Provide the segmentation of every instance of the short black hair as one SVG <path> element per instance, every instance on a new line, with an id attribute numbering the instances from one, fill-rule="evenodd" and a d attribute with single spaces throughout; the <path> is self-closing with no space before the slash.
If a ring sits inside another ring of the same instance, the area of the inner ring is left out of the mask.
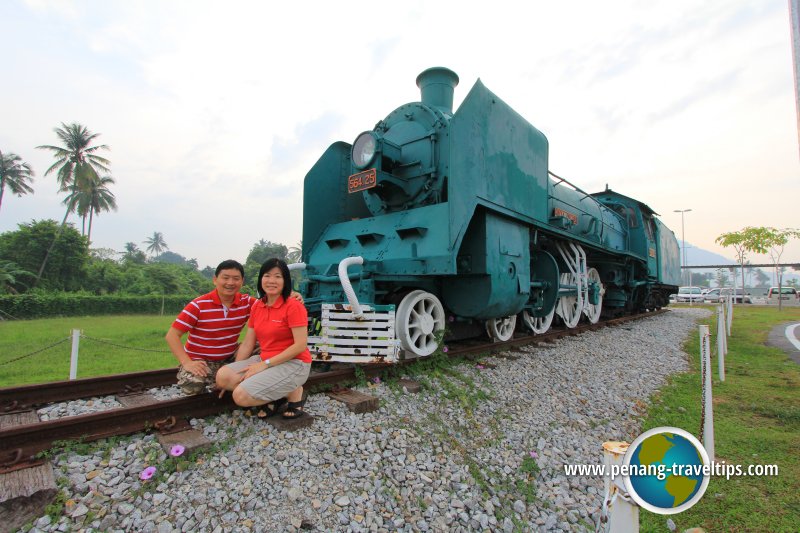
<path id="1" fill-rule="evenodd" d="M 259 297 L 265 301 L 266 295 L 262 285 L 262 279 L 265 273 L 276 267 L 279 268 L 284 279 L 284 283 L 281 294 L 284 300 L 288 299 L 291 293 L 292 282 L 291 279 L 291 275 L 286 262 L 278 258 L 271 258 L 264 262 L 260 269 L 258 276 L 257 289 Z"/>
<path id="2" fill-rule="evenodd" d="M 230 259 L 222 262 L 216 267 L 215 273 L 215 277 L 219 275 L 222 270 L 237 269 L 241 273 L 243 280 L 245 275 L 244 268 L 239 262 L 235 260 Z"/>

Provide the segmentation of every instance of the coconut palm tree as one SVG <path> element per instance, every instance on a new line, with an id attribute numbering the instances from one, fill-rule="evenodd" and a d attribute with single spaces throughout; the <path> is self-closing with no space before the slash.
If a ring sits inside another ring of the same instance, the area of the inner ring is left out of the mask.
<path id="1" fill-rule="evenodd" d="M 302 257 L 302 240 L 295 245 L 288 248 L 287 262 L 292 263 L 296 263 L 300 261 Z"/>
<path id="2" fill-rule="evenodd" d="M 21 196 L 24 194 L 33 193 L 33 189 L 27 183 L 31 181 L 34 174 L 31 168 L 28 164 L 23 162 L 19 156 L 13 153 L 8 153 L 4 154 L 0 150 L 0 206 L 2 205 L 2 201 L 6 185 L 12 193 Z"/>
<path id="3" fill-rule="evenodd" d="M 154 232 L 153 235 L 145 240 L 144 243 L 148 245 L 146 250 L 151 253 L 151 256 L 154 257 L 167 250 L 168 246 L 163 237 L 163 234 L 160 232 Z"/>
<path id="4" fill-rule="evenodd" d="M 25 284 L 18 278 L 26 276 L 33 276 L 33 274 L 21 268 L 15 263 L 10 261 L 0 260 L 0 293 L 7 293 L 16 294 L 17 292 L 14 286 L 16 284 L 25 286 Z"/>
<path id="5" fill-rule="evenodd" d="M 63 202 L 72 211 L 82 217 L 82 234 L 85 234 L 86 217 L 89 216 L 88 237 L 90 242 L 93 217 L 94 213 L 98 213 L 117 209 L 115 198 L 114 194 L 107 188 L 116 181 L 110 176 L 99 177 L 96 173 L 91 173 L 90 177 L 84 182 L 79 183 L 66 198 Z"/>
<path id="6" fill-rule="evenodd" d="M 76 185 L 76 182 L 89 175 L 89 169 L 93 169 L 96 173 L 109 172 L 110 161 L 94 153 L 101 149 L 110 150 L 107 145 L 89 146 L 100 134 L 91 133 L 86 127 L 76 123 L 68 124 L 62 123 L 60 127 L 55 128 L 54 131 L 64 144 L 64 146 L 43 145 L 36 148 L 52 151 L 56 161 L 44 174 L 48 175 L 57 169 L 57 178 L 61 191 L 65 191 Z"/>
<path id="7" fill-rule="evenodd" d="M 61 122 L 61 126 L 53 129 L 65 146 L 42 145 L 37 148 L 51 151 L 56 159 L 55 163 L 46 171 L 45 176 L 57 170 L 57 180 L 61 191 L 69 191 L 72 195 L 86 183 L 91 181 L 102 171 L 109 172 L 110 161 L 94 153 L 100 149 L 107 150 L 111 149 L 106 145 L 91 146 L 92 142 L 100 135 L 89 131 L 86 127 L 76 123 L 66 124 Z M 40 280 L 50 254 L 66 223 L 67 218 L 70 212 L 77 208 L 77 202 L 67 202 L 67 209 L 54 239 L 47 251 L 35 280 L 33 286 Z"/>

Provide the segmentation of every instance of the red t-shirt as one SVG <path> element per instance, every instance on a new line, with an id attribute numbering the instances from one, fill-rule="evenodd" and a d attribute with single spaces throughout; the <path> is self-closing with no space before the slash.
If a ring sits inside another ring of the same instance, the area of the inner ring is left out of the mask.
<path id="1" fill-rule="evenodd" d="M 307 311 L 302 303 L 292 298 L 285 302 L 280 295 L 272 306 L 267 305 L 261 300 L 257 300 L 252 307 L 248 327 L 253 328 L 261 349 L 261 359 L 265 360 L 279 354 L 292 345 L 295 341 L 290 328 L 299 327 L 307 328 L 308 322 Z M 294 358 L 311 364 L 311 355 L 307 348 Z"/>
<path id="2" fill-rule="evenodd" d="M 191 301 L 177 317 L 171 326 L 180 331 L 190 333 L 184 347 L 186 352 L 192 360 L 223 361 L 233 355 L 238 347 L 239 334 L 249 318 L 251 308 L 256 299 L 246 294 L 236 293 L 231 307 L 227 308 L 223 305 L 215 288 L 214 290 Z"/>

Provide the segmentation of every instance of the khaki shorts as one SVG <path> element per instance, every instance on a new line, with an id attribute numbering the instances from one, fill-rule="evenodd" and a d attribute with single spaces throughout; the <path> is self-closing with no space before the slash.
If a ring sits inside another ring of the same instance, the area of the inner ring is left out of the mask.
<path id="1" fill-rule="evenodd" d="M 310 372 L 311 364 L 302 362 L 298 359 L 294 359 L 269 368 L 249 378 L 239 384 L 251 397 L 267 402 L 271 402 L 285 397 L 294 390 L 304 384 L 307 380 Z M 246 360 L 232 363 L 226 366 L 234 372 L 241 372 L 251 365 L 262 361 L 259 355 L 255 355 Z"/>
<path id="2" fill-rule="evenodd" d="M 183 366 L 180 366 L 177 376 L 177 384 L 185 395 L 193 395 L 202 393 L 206 391 L 207 387 L 214 388 L 215 384 L 217 371 L 223 366 L 229 362 L 229 360 L 223 360 L 221 361 L 205 361 L 209 369 L 209 373 L 206 377 L 201 376 L 197 376 L 185 370 Z"/>

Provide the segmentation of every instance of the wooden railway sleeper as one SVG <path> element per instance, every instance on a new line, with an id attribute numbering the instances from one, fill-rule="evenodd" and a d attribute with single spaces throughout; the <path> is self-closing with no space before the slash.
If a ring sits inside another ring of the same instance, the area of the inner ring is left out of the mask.
<path id="1" fill-rule="evenodd" d="M 162 434 L 170 434 L 191 429 L 191 425 L 183 418 L 179 419 L 172 415 L 167 417 L 154 423 L 154 427 Z"/>

